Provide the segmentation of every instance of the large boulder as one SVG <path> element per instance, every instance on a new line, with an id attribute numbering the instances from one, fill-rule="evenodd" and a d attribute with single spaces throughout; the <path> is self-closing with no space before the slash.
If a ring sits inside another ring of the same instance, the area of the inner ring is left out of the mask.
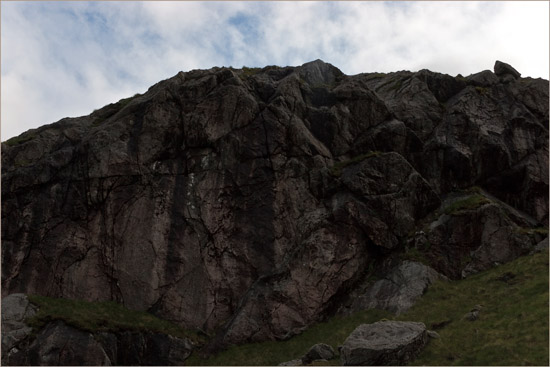
<path id="1" fill-rule="evenodd" d="M 356 328 L 348 337 L 340 349 L 341 361 L 343 365 L 405 365 L 413 360 L 427 343 L 428 339 L 426 328 L 423 323 L 411 322 L 389 321 L 383 321 L 370 324 L 363 324 Z"/>
<path id="2" fill-rule="evenodd" d="M 496 75 L 501 77 L 507 75 L 511 75 L 515 79 L 519 78 L 521 75 L 519 72 L 510 65 L 506 63 L 497 60 L 495 63 L 494 68 L 494 72 Z"/>

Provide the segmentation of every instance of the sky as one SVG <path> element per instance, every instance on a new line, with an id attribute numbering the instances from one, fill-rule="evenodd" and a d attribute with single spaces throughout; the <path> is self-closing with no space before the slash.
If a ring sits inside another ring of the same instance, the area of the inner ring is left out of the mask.
<path id="1" fill-rule="evenodd" d="M 511 64 L 524 76 L 549 78 L 549 1 L 460 2 L 346 1 L 328 2 L 241 2 L 237 1 L 223 2 L 137 2 L 1 1 L 0 5 L 1 17 L 1 141 L 6 140 L 27 130 L 57 121 L 62 118 L 86 115 L 105 105 L 147 90 L 150 86 L 179 72 L 218 66 L 261 67 L 268 65 L 295 66 L 317 59 L 330 63 L 349 75 L 367 72 L 384 72 L 427 69 L 452 75 L 468 75 L 487 69 L 492 70 L 496 59 Z"/>

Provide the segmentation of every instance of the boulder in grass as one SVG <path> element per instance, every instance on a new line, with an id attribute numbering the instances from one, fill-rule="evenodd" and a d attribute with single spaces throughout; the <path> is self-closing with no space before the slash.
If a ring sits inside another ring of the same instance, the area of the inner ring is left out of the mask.
<path id="1" fill-rule="evenodd" d="M 329 360 L 335 357 L 334 349 L 329 345 L 321 343 L 313 345 L 310 349 L 302 358 L 302 364 L 308 364 L 315 360 Z"/>
<path id="2" fill-rule="evenodd" d="M 356 328 L 348 337 L 340 350 L 341 359 L 342 365 L 404 365 L 412 361 L 427 343 L 428 339 L 426 328 L 423 323 L 413 322 L 391 321 L 384 321 L 371 324 L 363 324 Z"/>

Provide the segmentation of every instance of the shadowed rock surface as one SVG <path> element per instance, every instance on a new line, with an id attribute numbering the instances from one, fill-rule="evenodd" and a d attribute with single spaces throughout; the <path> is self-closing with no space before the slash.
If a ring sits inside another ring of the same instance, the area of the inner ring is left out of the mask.
<path id="1" fill-rule="evenodd" d="M 87 116 L 63 119 L 2 143 L 2 296 L 20 292 L 93 301 L 113 300 L 135 310 L 147 311 L 191 329 L 201 329 L 212 336 L 210 351 L 231 343 L 288 338 L 354 301 L 349 297 L 373 271 L 388 273 L 412 247 L 424 256 L 426 264 L 454 280 L 529 252 L 547 235 L 533 230 L 548 224 L 548 80 L 517 77 L 505 67 L 505 79 L 488 70 L 463 79 L 428 71 L 345 75 L 333 66 L 318 60 L 299 66 L 239 70 L 223 68 L 182 72 L 151 87 L 147 92 L 104 107 Z M 479 187 L 474 205 L 455 204 L 470 195 L 473 186 Z M 418 231 L 424 231 L 423 239 L 412 241 Z"/>

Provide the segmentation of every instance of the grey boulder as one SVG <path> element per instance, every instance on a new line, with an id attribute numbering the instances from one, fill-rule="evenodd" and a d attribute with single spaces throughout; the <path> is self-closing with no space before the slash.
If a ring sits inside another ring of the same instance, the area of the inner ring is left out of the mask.
<path id="1" fill-rule="evenodd" d="M 510 65 L 497 60 L 495 63 L 494 68 L 494 73 L 498 76 L 512 75 L 515 79 L 520 77 L 521 75 L 519 72 Z"/>
<path id="2" fill-rule="evenodd" d="M 334 349 L 331 346 L 323 343 L 313 345 L 310 349 L 302 358 L 302 364 L 308 364 L 315 360 L 329 360 L 335 357 Z"/>
<path id="3" fill-rule="evenodd" d="M 413 322 L 389 321 L 384 321 L 371 324 L 363 324 L 356 328 L 348 337 L 340 350 L 341 359 L 342 365 L 403 365 L 413 360 L 427 343 L 428 339 L 426 328 L 423 323 Z"/>

